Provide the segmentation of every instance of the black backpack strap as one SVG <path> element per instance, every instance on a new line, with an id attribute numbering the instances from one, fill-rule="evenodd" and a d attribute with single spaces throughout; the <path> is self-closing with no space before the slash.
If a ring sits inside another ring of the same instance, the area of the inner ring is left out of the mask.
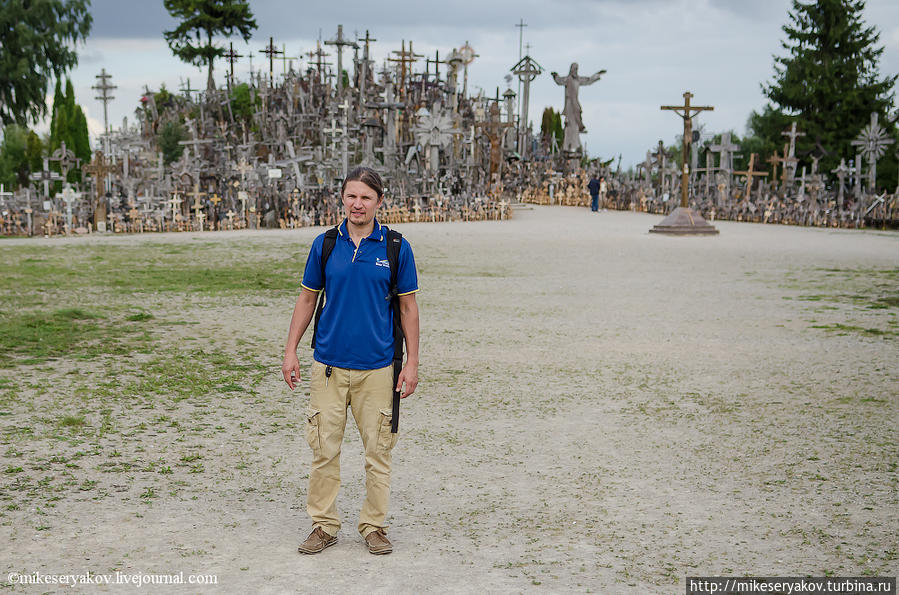
<path id="1" fill-rule="evenodd" d="M 336 226 L 325 231 L 322 245 L 321 264 L 321 270 L 322 288 L 319 294 L 314 320 L 313 334 L 311 346 L 315 350 L 318 323 L 322 312 L 325 300 L 325 266 L 334 248 L 338 234 L 338 227 Z"/>
<path id="2" fill-rule="evenodd" d="M 403 364 L 404 348 L 404 336 L 401 323 L 401 317 L 397 285 L 399 253 L 402 242 L 402 234 L 394 230 L 384 227 L 386 232 L 388 261 L 390 268 L 390 291 L 387 297 L 391 302 L 391 306 L 393 310 L 394 352 L 393 364 L 394 378 L 394 388 L 392 406 L 392 412 L 391 433 L 397 433 L 398 427 L 400 392 L 395 390 Z"/>

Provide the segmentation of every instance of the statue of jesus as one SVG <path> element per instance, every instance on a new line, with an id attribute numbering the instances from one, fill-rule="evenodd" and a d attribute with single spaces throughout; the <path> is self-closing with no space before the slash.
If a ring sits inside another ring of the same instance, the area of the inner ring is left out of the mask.
<path id="1" fill-rule="evenodd" d="M 578 77 L 578 66 L 576 62 L 571 64 L 568 77 L 560 77 L 556 72 L 552 72 L 553 80 L 559 85 L 565 87 L 565 104 L 563 112 L 565 119 L 565 126 L 563 146 L 563 152 L 576 153 L 582 152 L 579 134 L 586 132 L 582 119 L 582 109 L 578 99 L 578 93 L 580 86 L 593 84 L 605 73 L 605 69 L 601 70 L 589 77 Z"/>

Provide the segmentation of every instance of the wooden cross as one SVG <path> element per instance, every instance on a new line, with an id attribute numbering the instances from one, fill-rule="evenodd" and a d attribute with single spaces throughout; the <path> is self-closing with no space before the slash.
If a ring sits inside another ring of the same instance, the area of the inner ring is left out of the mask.
<path id="1" fill-rule="evenodd" d="M 769 172 L 754 171 L 755 161 L 757 154 L 751 153 L 750 159 L 747 171 L 734 171 L 734 175 L 744 175 L 747 177 L 747 181 L 744 192 L 744 196 L 745 200 L 749 200 L 752 185 L 754 176 L 767 176 Z"/>
<path id="2" fill-rule="evenodd" d="M 777 171 L 778 165 L 784 163 L 784 158 L 779 155 L 776 150 L 773 155 L 767 159 L 767 163 L 769 163 L 772 167 L 772 173 L 771 177 L 773 181 L 777 179 Z"/>
<path id="3" fill-rule="evenodd" d="M 185 193 L 189 196 L 194 197 L 194 203 L 191 207 L 195 212 L 195 216 L 198 220 L 201 213 L 200 209 L 204 208 L 200 201 L 200 197 L 207 194 L 203 192 L 199 192 L 198 186 L 199 185 L 195 183 L 193 192 Z M 202 232 L 202 222 L 201 225 L 201 230 Z"/>
<path id="4" fill-rule="evenodd" d="M 285 53 L 282 51 L 277 49 L 273 44 L 273 39 L 274 38 L 270 37 L 270 44 L 258 52 L 265 54 L 269 57 L 270 61 L 270 79 L 273 78 L 273 62 L 275 55 Z"/>
<path id="5" fill-rule="evenodd" d="M 405 83 L 407 68 L 407 64 L 410 65 L 424 55 L 414 54 L 412 41 L 410 41 L 408 53 L 405 48 L 405 41 L 402 40 L 401 50 L 397 51 L 395 50 L 390 53 L 397 54 L 397 58 L 388 57 L 387 61 L 400 63 L 400 89 L 401 93 L 405 94 Z"/>
<path id="6" fill-rule="evenodd" d="M 336 39 L 325 41 L 325 45 L 331 45 L 337 48 L 337 71 L 338 82 L 337 86 L 338 90 L 342 90 L 343 86 L 343 65 L 342 60 L 343 48 L 346 46 L 353 47 L 358 49 L 359 45 L 343 36 L 343 24 L 338 24 L 338 29 Z"/>
<path id="7" fill-rule="evenodd" d="M 505 128 L 513 126 L 513 122 L 500 122 L 500 111 L 498 103 L 491 104 L 489 119 L 485 122 L 477 123 L 476 126 L 482 129 L 489 139 L 490 145 L 490 151 L 489 174 L 491 178 L 496 173 L 500 173 L 500 165 L 502 161 L 502 139 Z"/>
<path id="8" fill-rule="evenodd" d="M 200 232 L 204 231 L 203 223 L 206 218 L 206 214 L 202 211 L 198 211 L 196 215 Z"/>
<path id="9" fill-rule="evenodd" d="M 233 229 L 233 222 L 235 214 L 236 213 L 232 210 L 230 208 L 226 215 L 229 221 L 229 229 Z"/>
<path id="10" fill-rule="evenodd" d="M 323 66 L 330 64 L 322 61 L 322 58 L 331 54 L 323 51 L 320 40 L 317 40 L 317 46 L 315 51 L 311 51 L 306 54 L 311 60 L 316 58 L 316 63 L 318 82 L 322 83 L 322 76 Z"/>
<path id="11" fill-rule="evenodd" d="M 715 108 L 711 106 L 691 106 L 690 101 L 692 94 L 687 90 L 683 95 L 685 101 L 683 106 L 661 106 L 661 110 L 668 110 L 673 111 L 682 117 L 684 126 L 683 139 L 683 153 L 682 164 L 683 162 L 681 185 L 681 206 L 685 208 L 688 206 L 688 181 L 689 171 L 688 158 L 690 150 L 690 144 L 692 141 L 692 119 L 702 111 L 711 111 Z"/>

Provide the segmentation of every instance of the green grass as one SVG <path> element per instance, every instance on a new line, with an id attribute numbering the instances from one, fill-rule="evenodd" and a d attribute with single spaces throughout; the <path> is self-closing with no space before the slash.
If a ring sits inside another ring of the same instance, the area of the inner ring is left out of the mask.
<path id="1" fill-rule="evenodd" d="M 214 295 L 242 292 L 296 290 L 304 267 L 307 247 L 290 244 L 291 250 L 257 250 L 250 246 L 238 251 L 227 251 L 217 242 L 199 244 L 167 245 L 149 243 L 133 246 L 118 246 L 114 248 L 94 245 L 49 247 L 16 246 L 0 249 L 0 293 L 14 298 L 28 290 L 43 291 L 50 290 L 69 291 L 74 289 L 97 288 L 114 293 L 173 292 Z"/>
<path id="2" fill-rule="evenodd" d="M 128 352 L 137 343 L 148 340 L 140 326 L 121 324 L 103 314 L 78 308 L 67 308 L 48 312 L 36 311 L 17 314 L 0 314 L 0 367 L 10 367 L 19 364 L 37 365 L 51 359 L 70 356 L 80 359 L 89 359 L 103 353 L 119 354 Z"/>

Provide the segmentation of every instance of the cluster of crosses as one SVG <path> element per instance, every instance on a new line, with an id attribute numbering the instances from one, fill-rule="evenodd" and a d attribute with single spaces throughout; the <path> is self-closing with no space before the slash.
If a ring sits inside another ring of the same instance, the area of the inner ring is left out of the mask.
<path id="1" fill-rule="evenodd" d="M 755 153 L 749 156 L 747 169 L 734 169 L 733 160 L 740 150 L 728 131 L 720 135 L 720 142 L 705 142 L 705 165 L 700 168 L 698 156 L 703 135 L 700 129 L 693 132 L 692 119 L 698 113 L 712 107 L 690 105 L 691 94 L 686 92 L 683 106 L 662 106 L 663 110 L 676 111 L 684 120 L 682 168 L 678 166 L 660 140 L 655 151 L 646 151 L 646 158 L 636 169 L 636 175 L 613 177 L 609 199 L 611 207 L 666 214 L 678 205 L 695 209 L 708 218 L 771 223 L 841 227 L 858 227 L 874 223 L 894 225 L 899 222 L 899 180 L 895 192 L 877 194 L 875 185 L 877 164 L 893 141 L 880 124 L 876 113 L 871 115 L 870 122 L 851 143 L 858 150 L 853 164 L 843 161 L 830 172 L 819 171 L 820 156 L 812 154 L 807 158 L 812 165 L 799 167 L 800 161 L 796 153 L 796 139 L 804 135 L 795 122 L 783 132 L 784 148 L 767 159 L 768 171 Z"/>
<path id="2" fill-rule="evenodd" d="M 96 151 L 90 163 L 78 163 L 64 147 L 47 158 L 33 185 L 14 194 L 0 190 L 0 231 L 7 234 L 141 232 L 330 225 L 342 219 L 338 194 L 342 177 L 356 164 L 376 168 L 387 182 L 384 217 L 394 221 L 442 221 L 505 218 L 525 176 L 520 173 L 534 162 L 555 159 L 552 148 L 541 145 L 527 126 L 527 100 L 519 109 L 507 74 L 507 90 L 493 95 L 468 92 L 468 67 L 479 56 L 468 43 L 432 58 L 414 52 L 413 43 L 404 41 L 379 67 L 371 57 L 371 46 L 376 40 L 367 31 L 353 40 L 338 26 L 334 39 L 322 42 L 305 56 L 305 69 L 271 38 L 262 50 L 263 68 L 253 68 L 251 56 L 237 55 L 232 46 L 225 56 L 230 64 L 224 86 L 200 92 L 183 83 L 181 93 L 164 96 L 146 89 L 134 124 L 125 119 L 117 130 L 106 125 L 101 150 Z M 165 164 L 161 145 L 161 130 L 176 120 L 186 133 L 180 158 Z M 543 69 L 527 55 L 510 69 L 523 82 L 525 99 L 531 82 Z M 105 70 L 97 78 L 98 97 L 105 111 L 114 88 Z M 235 98 L 238 85 L 248 92 L 251 114 L 239 113 Z M 240 58 L 249 58 L 250 76 L 245 82 L 234 78 L 234 66 Z M 83 181 L 52 190 L 68 177 L 60 168 L 80 168 Z M 351 73 L 343 68 L 351 60 Z"/>

